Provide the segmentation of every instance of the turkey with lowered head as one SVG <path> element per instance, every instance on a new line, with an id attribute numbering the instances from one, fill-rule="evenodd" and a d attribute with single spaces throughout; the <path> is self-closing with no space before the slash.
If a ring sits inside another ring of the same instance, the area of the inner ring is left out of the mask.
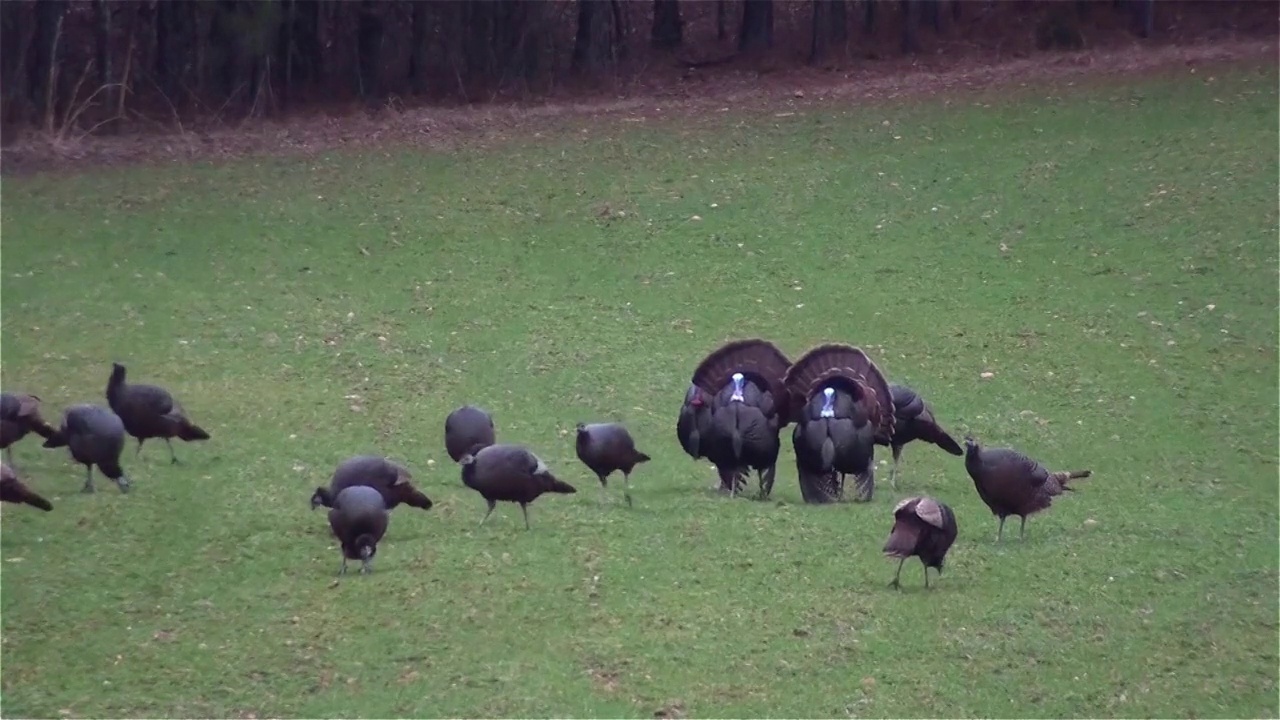
<path id="1" fill-rule="evenodd" d="M 790 400 L 785 380 L 791 362 L 775 345 L 761 339 L 731 341 L 709 354 L 694 371 L 692 383 L 711 399 L 711 418 L 700 438 L 699 449 L 716 467 L 721 480 L 721 490 L 734 494 L 751 469 L 756 470 L 760 486 L 760 498 L 767 498 L 772 491 L 780 445 L 779 432 L 789 421 Z"/>
<path id="2" fill-rule="evenodd" d="M 846 344 L 824 344 L 813 348 L 793 364 L 785 379 L 793 402 L 792 416 L 796 425 L 792 435 L 802 495 L 807 503 L 829 503 L 838 500 L 843 492 L 843 482 L 836 483 L 835 476 L 854 475 L 860 501 L 870 501 L 874 491 L 874 447 L 877 441 L 890 439 L 894 431 L 893 404 L 887 381 L 878 368 L 861 349 Z"/>
<path id="3" fill-rule="evenodd" d="M 0 448 L 4 449 L 5 456 L 9 465 L 13 466 L 11 446 L 33 431 L 47 440 L 55 431 L 40 415 L 40 397 L 31 394 L 5 392 L 0 394 Z"/>
<path id="4" fill-rule="evenodd" d="M 895 521 L 883 550 L 888 557 L 901 559 L 890 587 L 900 588 L 900 572 L 906 559 L 913 556 L 919 557 L 924 567 L 925 587 L 929 588 L 928 569 L 933 566 L 941 575 L 945 556 L 957 537 L 958 529 L 954 513 L 950 507 L 930 497 L 917 496 L 904 499 L 894 509 Z"/>
<path id="5" fill-rule="evenodd" d="M 498 501 L 516 502 L 520 505 L 524 518 L 526 530 L 530 529 L 527 506 L 544 493 L 576 494 L 574 487 L 554 477 L 544 462 L 524 446 L 513 444 L 495 444 L 473 450 L 459 459 L 463 484 L 478 492 L 486 501 L 488 509 L 480 524 L 482 526 L 494 510 Z"/>
<path id="6" fill-rule="evenodd" d="M 936 445 L 952 455 L 961 456 L 965 453 L 960 446 L 935 419 L 930 405 L 916 392 L 907 386 L 890 383 L 889 388 L 893 399 L 895 422 L 893 436 L 886 441 L 878 438 L 877 444 L 891 446 L 893 461 L 890 477 L 891 486 L 896 490 L 896 482 L 902 451 L 905 445 L 916 440 L 922 440 Z"/>

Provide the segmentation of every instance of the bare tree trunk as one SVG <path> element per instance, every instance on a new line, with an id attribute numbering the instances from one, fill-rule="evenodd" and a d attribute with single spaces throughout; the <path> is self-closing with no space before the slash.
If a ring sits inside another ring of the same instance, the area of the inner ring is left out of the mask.
<path id="1" fill-rule="evenodd" d="M 571 71 L 578 74 L 596 70 L 613 59 L 615 50 L 613 32 L 611 28 L 611 2 L 607 0 L 578 0 L 578 17 L 577 32 L 571 58 Z"/>
<path id="2" fill-rule="evenodd" d="M 105 0 L 95 0 L 94 6 L 95 32 L 95 61 L 97 65 L 99 85 L 103 93 L 106 107 L 113 113 L 117 105 L 116 96 L 120 88 L 113 86 L 110 45 L 112 10 Z M 118 130 L 117 122 L 111 120 L 105 124 L 105 129 L 108 134 L 115 134 Z"/>
<path id="3" fill-rule="evenodd" d="M 809 60 L 810 64 L 818 64 L 825 60 L 832 44 L 844 44 L 847 40 L 847 14 L 844 0 L 811 0 L 812 15 L 811 44 Z"/>
<path id="4" fill-rule="evenodd" d="M 745 53 L 766 50 L 772 46 L 773 36 L 773 0 L 743 0 L 743 12 L 739 35 L 739 51 Z"/>
<path id="5" fill-rule="evenodd" d="M 682 44 L 683 38 L 682 30 L 683 22 L 680 16 L 679 0 L 654 0 L 653 7 L 653 22 L 650 41 L 652 47 L 661 50 L 667 50 L 677 48 Z"/>
<path id="6" fill-rule="evenodd" d="M 363 0 L 359 9 L 357 40 L 358 69 L 361 95 L 366 98 L 381 97 L 382 51 L 384 24 L 381 15 L 380 3 L 375 0 Z"/>
<path id="7" fill-rule="evenodd" d="M 917 19 L 915 9 L 919 0 L 899 0 L 902 11 L 902 34 L 901 45 L 903 54 L 913 54 L 919 51 L 917 36 Z"/>
<path id="8" fill-rule="evenodd" d="M 722 41 L 727 38 L 727 0 L 717 0 L 716 8 L 717 40 Z"/>
<path id="9" fill-rule="evenodd" d="M 67 7 L 66 0 L 46 0 L 35 4 L 36 28 L 32 49 L 34 58 L 28 65 L 29 74 L 28 83 L 31 101 L 47 129 L 51 131 L 59 99 L 57 61 L 62 24 Z"/>
<path id="10" fill-rule="evenodd" d="M 427 81 L 426 72 L 428 52 L 427 41 L 427 2 L 412 2 L 410 42 L 411 43 L 408 73 L 408 78 L 413 92 L 419 96 L 427 92 Z"/>
<path id="11" fill-rule="evenodd" d="M 32 6 L 26 3 L 14 3 L 4 7 L 0 15 L 0 90 L 3 94 L 3 122 L 6 127 L 19 122 L 27 107 L 28 85 L 26 76 L 27 62 L 26 57 L 33 39 L 36 26 L 31 10 Z"/>

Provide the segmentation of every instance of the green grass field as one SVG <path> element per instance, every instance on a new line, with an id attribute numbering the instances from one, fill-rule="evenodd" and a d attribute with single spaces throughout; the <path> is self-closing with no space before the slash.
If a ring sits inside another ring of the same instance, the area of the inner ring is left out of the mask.
<path id="1" fill-rule="evenodd" d="M 176 447 L 185 465 L 172 467 L 160 442 L 124 457 L 135 491 L 81 495 L 82 470 L 32 437 L 14 447 L 20 470 L 57 508 L 3 507 L 3 708 L 5 716 L 837 716 L 1277 716 L 1277 73 L 1270 68 L 940 102 L 598 128 L 455 155 L 403 151 L 6 179 L 3 189 L 3 387 L 41 394 L 51 417 L 70 402 L 101 402 L 112 360 L 127 363 L 132 381 L 166 384 L 214 439 Z M 926 444 L 908 447 L 897 494 L 882 481 L 873 504 L 802 505 L 787 430 L 773 501 L 731 500 L 710 491 L 714 471 L 682 454 L 673 426 L 693 366 L 724 339 L 769 337 L 794 358 L 821 340 L 862 345 L 893 379 L 919 389 L 954 433 L 1019 448 L 1056 469 L 1090 467 L 1095 476 L 1002 543 L 960 460 Z M 334 581 L 340 555 L 309 495 L 347 455 L 378 451 L 408 463 L 436 508 L 395 510 L 373 574 Z M 539 499 L 526 533 L 517 506 L 505 505 L 479 530 L 484 501 L 462 485 L 442 446 L 445 413 L 468 401 L 493 411 L 501 440 L 527 443 L 580 493 Z M 880 555 L 897 498 L 925 492 L 954 506 L 961 530 L 941 579 L 925 592 L 918 562 L 906 565 L 903 592 L 887 589 L 895 564 Z M 578 420 L 624 420 L 653 461 L 636 471 L 634 510 L 614 485 L 602 506 L 597 481 L 574 457 L 571 429 Z"/>

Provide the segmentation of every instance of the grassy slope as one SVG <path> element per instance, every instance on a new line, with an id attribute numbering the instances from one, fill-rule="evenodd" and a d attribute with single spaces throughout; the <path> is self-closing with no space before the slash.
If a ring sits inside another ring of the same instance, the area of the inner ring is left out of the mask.
<path id="1" fill-rule="evenodd" d="M 79 495 L 81 473 L 64 456 L 24 440 L 16 460 L 57 509 L 3 508 L 3 695 L 5 715 L 648 715 L 664 709 L 698 716 L 1277 715 L 1276 73 L 1156 81 L 985 105 L 905 106 L 582 135 L 469 156 L 384 155 L 92 173 L 78 178 L 7 180 L 3 208 L 3 386 L 41 393 L 53 415 L 68 402 L 101 401 L 110 360 L 129 362 L 134 379 L 169 385 L 215 439 L 177 448 L 187 465 L 170 468 L 162 446 L 126 458 L 136 492 Z M 722 339 L 753 335 L 769 336 L 794 356 L 828 338 L 868 346 L 890 375 L 921 390 L 952 430 L 1020 448 L 1056 468 L 1092 467 L 1095 478 L 1030 523 L 1027 543 L 994 544 L 995 526 L 957 459 L 925 445 L 907 449 L 902 492 L 934 494 L 955 507 L 962 530 L 940 583 L 923 593 L 918 563 L 904 569 L 905 592 L 886 590 L 893 566 L 880 555 L 895 496 L 886 483 L 872 506 L 803 507 L 787 437 L 774 502 L 728 501 L 708 491 L 712 471 L 681 454 L 673 422 L 692 365 Z M 322 513 L 307 512 L 308 493 L 345 456 L 374 450 L 409 461 L 437 509 L 396 511 L 374 575 L 331 585 L 339 560 Z M 580 494 L 540 499 L 526 535 L 513 505 L 476 531 L 484 503 L 460 484 L 440 439 L 445 412 L 468 400 L 493 410 L 503 439 L 530 443 Z M 624 419 L 654 460 L 636 473 L 637 508 L 598 504 L 598 484 L 574 458 L 568 430 L 578 419 Z"/>

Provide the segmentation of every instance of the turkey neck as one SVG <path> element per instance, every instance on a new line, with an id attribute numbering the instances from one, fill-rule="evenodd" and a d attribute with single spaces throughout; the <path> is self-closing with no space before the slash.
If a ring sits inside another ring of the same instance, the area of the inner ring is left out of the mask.
<path id="1" fill-rule="evenodd" d="M 124 368 L 120 367 L 115 367 L 112 372 L 106 390 L 106 394 L 109 404 L 113 405 L 119 401 L 126 385 L 125 380 L 126 372 Z"/>

